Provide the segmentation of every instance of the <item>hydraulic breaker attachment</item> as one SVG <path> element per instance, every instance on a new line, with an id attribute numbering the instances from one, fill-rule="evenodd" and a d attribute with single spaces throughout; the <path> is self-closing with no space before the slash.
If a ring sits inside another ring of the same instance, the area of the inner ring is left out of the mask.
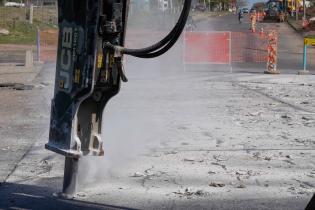
<path id="1" fill-rule="evenodd" d="M 142 58 L 151 58 L 156 57 L 164 53 L 173 46 L 184 28 L 190 10 L 191 0 L 184 0 L 184 6 L 178 22 L 170 33 L 161 41 L 151 46 L 141 49 L 125 49 L 124 44 L 125 34 L 129 4 L 129 0 L 58 0 L 58 15 L 59 33 L 54 96 L 52 101 L 49 140 L 45 147 L 50 150 L 65 156 L 65 165 L 63 193 L 72 196 L 76 190 L 77 177 L 79 158 L 86 155 L 99 156 L 104 155 L 103 142 L 101 137 L 102 119 L 102 113 L 108 101 L 119 92 L 121 81 L 127 82 L 122 63 L 123 53 Z"/>
<path id="2" fill-rule="evenodd" d="M 122 65 L 122 56 L 115 54 L 114 50 L 103 48 L 103 43 L 107 42 L 117 45 L 123 46 L 124 42 L 128 3 L 128 0 L 113 0 L 109 1 L 95 0 L 58 0 L 59 16 L 59 37 L 54 96 L 51 109 L 51 119 L 49 141 L 45 148 L 63 155 L 67 157 L 78 158 L 83 155 L 103 155 L 103 142 L 101 138 L 102 114 L 105 106 L 109 99 L 119 92 L 121 80 L 126 81 Z"/>

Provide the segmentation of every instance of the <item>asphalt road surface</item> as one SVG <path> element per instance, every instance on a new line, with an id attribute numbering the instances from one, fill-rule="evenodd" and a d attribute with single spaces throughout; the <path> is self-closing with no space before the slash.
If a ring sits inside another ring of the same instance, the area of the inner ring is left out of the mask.
<path id="1" fill-rule="evenodd" d="M 314 75 L 299 76 L 295 74 L 301 58 L 292 54 L 292 59 L 283 56 L 283 64 L 293 68 L 281 68 L 282 75 L 262 75 L 263 64 L 252 63 L 236 64 L 231 72 L 229 66 L 219 65 L 185 66 L 182 61 L 182 46 L 179 42 L 172 50 L 158 59 L 144 60 L 127 57 L 126 68 L 129 82 L 123 85 L 121 92 L 107 106 L 104 115 L 104 131 L 103 136 L 105 152 L 105 157 L 86 158 L 80 159 L 80 189 L 74 200 L 59 199 L 53 194 L 61 191 L 64 158 L 43 148 L 48 139 L 50 104 L 54 82 L 54 64 L 45 64 L 39 74 L 35 74 L 30 80 L 29 73 L 19 73 L 18 82 L 30 85 L 23 89 L 14 87 L 0 87 L 0 169 L 0 209 L 255 209 L 304 209 L 314 192 L 315 186 L 315 90 Z M 248 30 L 246 23 L 239 24 L 236 16 L 229 15 L 210 19 L 198 23 L 198 30 Z M 284 23 L 277 28 L 289 32 L 285 39 L 280 42 L 280 46 L 287 44 L 289 53 L 299 49 L 299 36 Z M 5 83 L 6 78 L 12 78 L 12 72 L 3 72 L 1 84 Z M 271 24 L 267 27 L 277 27 L 278 24 Z"/>

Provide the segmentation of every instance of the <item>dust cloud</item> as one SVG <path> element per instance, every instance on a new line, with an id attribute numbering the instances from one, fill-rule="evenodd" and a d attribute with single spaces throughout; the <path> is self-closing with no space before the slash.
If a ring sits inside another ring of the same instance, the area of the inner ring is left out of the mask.
<path id="1" fill-rule="evenodd" d="M 176 75 L 183 70 L 182 54 L 182 45 L 183 41 L 181 37 L 175 46 L 168 52 L 160 57 L 152 59 L 142 59 L 125 56 L 124 60 L 125 69 L 129 82 L 123 83 L 120 93 L 110 100 L 103 113 L 103 127 L 102 132 L 103 147 L 106 154 L 102 157 L 84 157 L 80 159 L 79 174 L 79 185 L 83 187 L 90 184 L 95 184 L 104 181 L 107 177 L 119 175 L 119 168 L 129 165 L 134 159 L 142 157 L 138 155 L 144 154 L 149 152 L 149 148 L 159 144 L 161 140 L 166 138 L 163 135 L 168 126 L 163 124 L 159 118 L 160 112 L 164 112 L 161 108 L 161 104 L 150 105 L 150 108 L 146 103 L 147 100 L 154 100 L 150 93 L 150 87 L 160 85 L 164 78 L 170 75 Z M 139 48 L 151 45 L 161 39 L 172 29 L 180 14 L 180 10 L 164 13 L 156 9 L 144 10 L 143 8 L 136 11 L 134 7 L 129 16 L 126 39 L 126 46 L 129 48 Z M 149 87 L 139 92 L 139 86 Z M 159 95 L 163 98 L 163 92 Z"/>

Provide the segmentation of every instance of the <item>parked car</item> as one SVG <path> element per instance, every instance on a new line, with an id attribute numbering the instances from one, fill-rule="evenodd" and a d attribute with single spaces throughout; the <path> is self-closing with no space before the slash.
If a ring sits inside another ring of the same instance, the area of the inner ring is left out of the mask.
<path id="1" fill-rule="evenodd" d="M 249 13 L 249 9 L 247 8 L 242 8 L 242 13 Z"/>
<path id="2" fill-rule="evenodd" d="M 196 11 L 205 12 L 207 8 L 206 7 L 205 5 L 201 4 L 197 4 L 196 6 L 195 4 L 194 10 Z"/>
<path id="3" fill-rule="evenodd" d="M 11 2 L 7 2 L 3 5 L 6 7 L 25 7 L 25 4 L 23 3 Z"/>

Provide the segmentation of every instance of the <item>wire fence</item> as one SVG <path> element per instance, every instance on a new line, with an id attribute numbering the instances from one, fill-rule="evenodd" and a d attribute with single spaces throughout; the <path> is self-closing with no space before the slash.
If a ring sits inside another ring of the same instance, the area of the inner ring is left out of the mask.
<path id="1" fill-rule="evenodd" d="M 0 5 L 0 28 L 2 32 L 8 34 L 1 34 L 0 39 L 0 63 L 24 63 L 26 51 L 31 51 L 34 56 L 34 60 L 51 61 L 55 60 L 56 48 L 56 43 L 58 19 L 58 6 L 56 0 L 23 0 L 18 3 L 6 1 L 6 4 Z M 53 44 L 50 40 L 54 39 Z"/>
<path id="2" fill-rule="evenodd" d="M 5 27 L 10 26 L 8 27 L 13 27 L 18 23 L 28 23 L 33 22 L 34 24 L 49 25 L 57 25 L 58 21 L 57 8 L 57 4 L 45 5 L 44 4 L 40 5 L 27 6 L 19 7 L 14 7 L 0 6 L 0 26 Z"/>
<path id="3" fill-rule="evenodd" d="M 261 35 L 249 32 L 232 32 L 231 43 L 232 43 L 231 50 L 232 55 L 231 55 L 233 64 L 234 63 L 262 63 L 267 61 L 267 38 L 265 35 Z"/>

